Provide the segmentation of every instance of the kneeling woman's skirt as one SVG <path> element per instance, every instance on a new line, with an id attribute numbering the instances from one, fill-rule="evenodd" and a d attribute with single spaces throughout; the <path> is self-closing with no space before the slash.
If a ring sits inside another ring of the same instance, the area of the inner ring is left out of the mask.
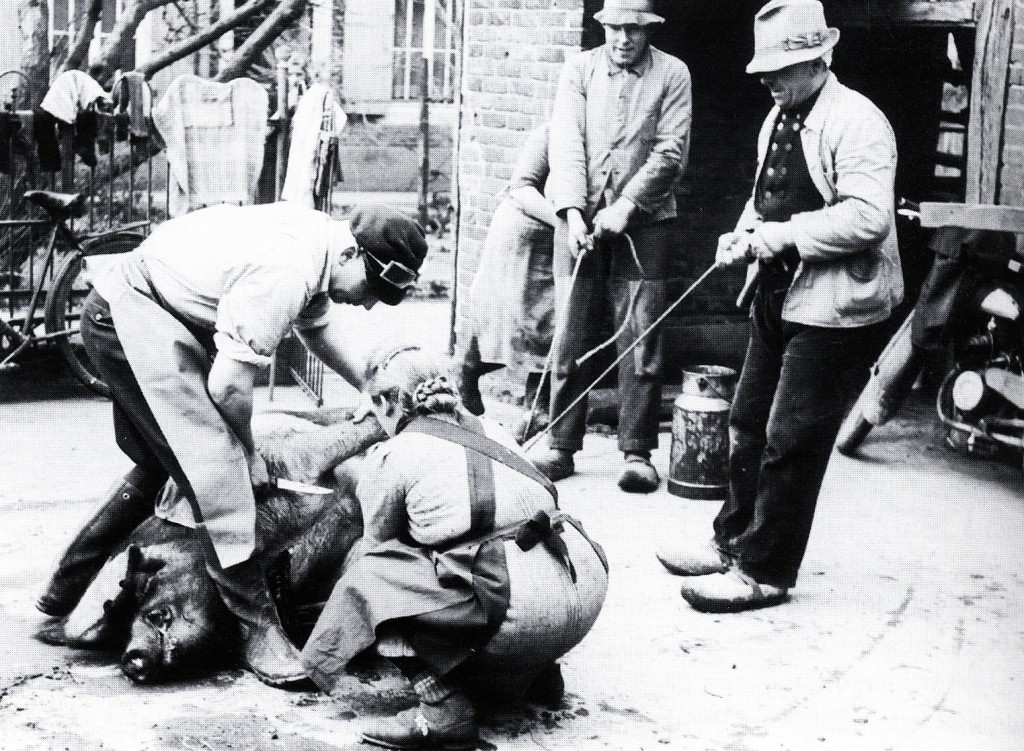
<path id="1" fill-rule="evenodd" d="M 607 565 L 600 547 L 589 539 L 575 520 L 563 515 L 561 536 L 567 549 L 567 556 L 556 555 L 547 544 L 535 544 L 526 550 L 508 536 L 473 541 L 448 550 L 436 550 L 396 540 L 383 543 L 354 560 L 336 586 L 303 650 L 303 661 L 311 677 L 325 692 L 331 692 L 351 659 L 374 643 L 380 626 L 388 623 L 404 636 L 434 675 L 440 677 L 465 664 L 459 675 L 475 675 L 513 687 L 512 694 L 526 689 L 532 677 L 583 639 L 595 622 L 607 594 Z"/>

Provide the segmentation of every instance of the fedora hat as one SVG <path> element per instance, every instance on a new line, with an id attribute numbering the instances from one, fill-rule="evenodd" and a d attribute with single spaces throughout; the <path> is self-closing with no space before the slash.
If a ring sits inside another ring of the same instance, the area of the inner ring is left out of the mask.
<path id="1" fill-rule="evenodd" d="M 757 12 L 754 23 L 755 49 L 754 56 L 746 68 L 747 74 L 754 74 L 775 71 L 795 64 L 820 58 L 835 46 L 840 36 L 839 29 L 827 27 L 822 4 L 817 0 L 772 0 Z"/>
<path id="2" fill-rule="evenodd" d="M 653 2 L 649 0 L 606 0 L 604 8 L 594 15 L 594 19 L 603 24 L 620 25 L 634 24 L 641 25 L 647 25 L 665 22 L 664 18 L 653 12 Z"/>

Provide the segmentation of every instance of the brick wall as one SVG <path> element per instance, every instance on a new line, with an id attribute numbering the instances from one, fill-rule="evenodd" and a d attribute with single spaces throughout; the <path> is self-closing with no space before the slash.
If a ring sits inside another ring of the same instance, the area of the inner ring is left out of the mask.
<path id="1" fill-rule="evenodd" d="M 1011 52 L 1006 111 L 1004 115 L 1004 136 L 1000 182 L 999 203 L 1005 205 L 1024 206 L 1024 0 L 1017 0 L 1014 5 L 1014 28 Z"/>
<path id="2" fill-rule="evenodd" d="M 462 87 L 462 121 L 458 170 L 461 207 L 458 229 L 458 300 L 463 302 L 474 274 L 490 220 L 509 178 L 519 149 L 530 130 L 548 120 L 561 67 L 566 57 L 580 50 L 584 0 L 467 0 Z"/>

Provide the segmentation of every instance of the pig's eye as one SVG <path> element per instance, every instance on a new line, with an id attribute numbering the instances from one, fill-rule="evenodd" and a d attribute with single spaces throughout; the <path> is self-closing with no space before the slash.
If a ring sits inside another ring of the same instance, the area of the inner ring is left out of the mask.
<path id="1" fill-rule="evenodd" d="M 172 618 L 172 614 L 169 608 L 165 607 L 161 607 L 148 612 L 145 617 L 148 622 L 153 626 L 157 628 L 163 628 L 170 624 Z"/>

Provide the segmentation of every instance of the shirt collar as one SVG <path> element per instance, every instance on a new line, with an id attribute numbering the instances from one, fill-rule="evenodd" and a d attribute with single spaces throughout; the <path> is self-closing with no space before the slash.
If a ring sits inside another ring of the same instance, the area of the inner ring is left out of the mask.
<path id="1" fill-rule="evenodd" d="M 631 66 L 626 68 L 620 68 L 613 63 L 607 51 L 606 47 L 602 46 L 602 51 L 606 63 L 608 76 L 613 76 L 620 73 L 628 72 L 640 77 L 646 74 L 651 68 L 653 64 L 653 57 L 650 44 L 648 44 L 645 52 L 639 60 Z"/>

